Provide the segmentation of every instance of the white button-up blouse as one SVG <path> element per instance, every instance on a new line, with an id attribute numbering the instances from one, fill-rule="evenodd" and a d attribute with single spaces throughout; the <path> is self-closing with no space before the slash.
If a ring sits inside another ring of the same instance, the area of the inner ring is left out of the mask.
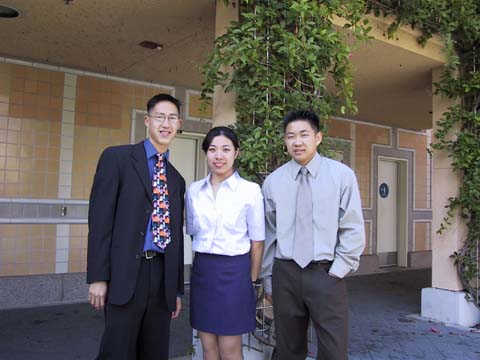
<path id="1" fill-rule="evenodd" d="M 193 240 L 192 247 L 195 252 L 232 256 L 245 254 L 250 251 L 250 241 L 263 241 L 265 237 L 265 225 L 263 197 L 259 185 L 241 178 L 239 174 L 235 172 L 219 186 L 216 197 L 213 196 L 213 192 L 210 182 L 210 175 L 203 179 L 193 183 L 189 187 L 186 194 L 186 233 L 192 235 Z"/>

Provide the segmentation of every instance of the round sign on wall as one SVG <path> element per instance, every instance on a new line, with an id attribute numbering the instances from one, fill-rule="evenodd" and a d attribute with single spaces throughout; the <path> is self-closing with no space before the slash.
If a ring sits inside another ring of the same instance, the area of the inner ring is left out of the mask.
<path id="1" fill-rule="evenodd" d="M 380 197 L 384 198 L 388 197 L 389 193 L 389 189 L 388 184 L 384 183 L 382 183 L 379 187 L 379 193 Z"/>

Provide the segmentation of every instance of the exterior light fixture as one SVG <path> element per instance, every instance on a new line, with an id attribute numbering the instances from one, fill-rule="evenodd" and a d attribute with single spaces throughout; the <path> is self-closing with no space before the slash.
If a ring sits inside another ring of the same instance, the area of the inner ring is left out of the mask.
<path id="1" fill-rule="evenodd" d="M 20 12 L 16 9 L 13 7 L 8 5 L 4 5 L 0 4 L 0 18 L 15 18 L 20 16 Z"/>

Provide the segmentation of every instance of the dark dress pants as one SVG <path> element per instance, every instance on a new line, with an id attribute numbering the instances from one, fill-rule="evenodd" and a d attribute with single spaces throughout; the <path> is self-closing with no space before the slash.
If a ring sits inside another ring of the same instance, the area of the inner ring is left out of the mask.
<path id="1" fill-rule="evenodd" d="M 272 291 L 276 342 L 276 360 L 305 360 L 307 353 L 307 332 L 310 318 L 312 320 L 318 343 L 318 352 L 317 359 L 334 360 L 344 360 L 348 358 L 348 301 L 345 280 L 336 278 L 328 275 L 330 263 L 312 263 L 302 270 L 293 260 L 286 260 L 274 259 L 272 275 Z"/>
<path id="2" fill-rule="evenodd" d="M 164 254 L 150 259 L 142 258 L 135 292 L 133 298 L 125 305 L 114 305 L 107 302 L 105 309 L 105 328 L 97 359 L 132 360 L 138 359 L 145 360 L 167 360 L 169 351 L 169 333 L 171 314 L 167 307 L 165 299 L 164 280 Z"/>

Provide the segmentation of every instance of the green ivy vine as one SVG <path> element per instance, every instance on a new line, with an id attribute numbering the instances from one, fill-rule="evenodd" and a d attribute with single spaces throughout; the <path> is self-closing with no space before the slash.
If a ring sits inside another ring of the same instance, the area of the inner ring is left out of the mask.
<path id="1" fill-rule="evenodd" d="M 204 76 L 203 93 L 205 98 L 213 92 L 215 86 L 222 85 L 227 91 L 236 91 L 237 130 L 243 147 L 237 165 L 244 176 L 261 183 L 264 176 L 286 161 L 282 137 L 281 120 L 285 113 L 292 109 L 305 108 L 312 109 L 318 113 L 326 129 L 326 121 L 334 114 L 358 111 L 353 100 L 352 66 L 350 60 L 352 49 L 357 42 L 367 37 L 369 29 L 367 22 L 360 22 L 365 9 L 363 0 L 344 1 L 336 0 L 325 1 L 305 0 L 240 0 L 240 21 L 232 23 L 224 35 L 216 39 L 215 47 L 203 69 Z M 340 32 L 334 28 L 333 19 L 336 15 L 347 20 L 345 27 L 352 29 L 352 33 Z M 333 91 L 327 89 L 327 81 L 335 86 Z M 328 141 L 320 150 L 325 152 L 328 147 Z M 353 40 L 347 42 L 347 36 Z"/>

